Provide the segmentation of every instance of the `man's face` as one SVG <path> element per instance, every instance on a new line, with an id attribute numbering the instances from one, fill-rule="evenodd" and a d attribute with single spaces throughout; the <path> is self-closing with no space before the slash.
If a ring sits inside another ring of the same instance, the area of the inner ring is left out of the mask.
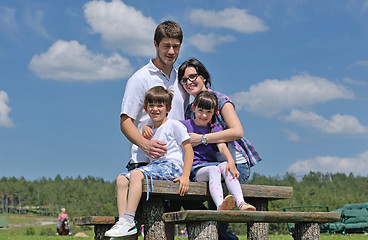
<path id="1" fill-rule="evenodd" d="M 172 66 L 174 64 L 178 57 L 181 45 L 180 41 L 178 39 L 168 38 L 163 38 L 159 44 L 159 46 L 156 41 L 155 44 L 157 55 L 158 60 L 163 64 Z"/>

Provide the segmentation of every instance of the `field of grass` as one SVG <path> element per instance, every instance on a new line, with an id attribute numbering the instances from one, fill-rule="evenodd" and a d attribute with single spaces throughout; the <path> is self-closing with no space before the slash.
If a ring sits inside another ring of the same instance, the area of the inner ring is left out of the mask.
<path id="1" fill-rule="evenodd" d="M 46 222 L 55 221 L 55 217 L 36 217 L 33 215 L 0 215 L 5 217 L 9 224 L 11 228 L 0 228 L 0 240 L 57 240 L 61 239 L 74 240 L 94 240 L 94 232 L 92 226 L 83 227 L 71 225 L 73 235 L 79 232 L 85 233 L 89 237 L 63 236 L 55 236 L 56 228 L 56 224 L 47 225 L 41 226 L 39 222 Z M 368 239 L 368 235 L 360 234 L 350 234 L 346 235 L 336 234 L 329 235 L 325 234 L 321 234 L 321 240 L 359 240 Z M 270 235 L 269 238 L 271 240 L 292 240 L 293 238 L 289 235 Z M 175 240 L 184 240 L 189 239 L 186 237 L 176 237 Z M 245 240 L 248 238 L 245 236 L 238 236 L 240 240 Z M 139 240 L 144 240 L 140 235 Z"/>

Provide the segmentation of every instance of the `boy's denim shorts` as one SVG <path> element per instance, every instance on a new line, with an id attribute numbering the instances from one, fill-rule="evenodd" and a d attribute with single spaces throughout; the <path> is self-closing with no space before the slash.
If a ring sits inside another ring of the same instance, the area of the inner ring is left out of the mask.
<path id="1" fill-rule="evenodd" d="M 176 164 L 172 162 L 166 161 L 156 161 L 144 166 L 135 169 L 141 170 L 140 171 L 150 178 L 157 180 L 173 180 L 178 177 L 182 176 L 182 168 Z M 130 177 L 131 170 L 127 173 L 121 173 L 121 175 L 123 175 L 128 178 Z"/>

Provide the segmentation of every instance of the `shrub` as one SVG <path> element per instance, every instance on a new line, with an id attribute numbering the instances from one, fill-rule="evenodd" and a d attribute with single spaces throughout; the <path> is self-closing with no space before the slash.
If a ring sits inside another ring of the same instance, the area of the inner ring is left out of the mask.
<path id="1" fill-rule="evenodd" d="M 30 226 L 28 227 L 27 227 L 26 231 L 26 235 L 35 235 L 35 227 L 31 226 Z"/>

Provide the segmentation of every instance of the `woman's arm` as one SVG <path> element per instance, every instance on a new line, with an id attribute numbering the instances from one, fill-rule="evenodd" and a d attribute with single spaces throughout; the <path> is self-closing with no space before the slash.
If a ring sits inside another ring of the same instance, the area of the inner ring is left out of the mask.
<path id="1" fill-rule="evenodd" d="M 228 102 L 226 103 L 225 103 L 220 113 L 225 122 L 228 127 L 229 128 L 222 131 L 206 134 L 205 135 L 208 143 L 220 143 L 227 142 L 239 139 L 243 137 L 243 129 L 239 119 L 236 113 L 233 105 L 229 102 Z M 191 140 L 192 146 L 196 146 L 202 143 L 201 141 L 202 139 L 202 135 L 197 134 L 193 133 L 190 133 Z"/>
<path id="2" fill-rule="evenodd" d="M 225 143 L 218 143 L 217 146 L 222 156 L 227 160 L 227 164 L 225 172 L 227 176 L 228 172 L 230 172 L 234 179 L 235 178 L 239 178 L 240 173 L 239 172 L 236 167 L 234 160 L 230 152 Z"/>

